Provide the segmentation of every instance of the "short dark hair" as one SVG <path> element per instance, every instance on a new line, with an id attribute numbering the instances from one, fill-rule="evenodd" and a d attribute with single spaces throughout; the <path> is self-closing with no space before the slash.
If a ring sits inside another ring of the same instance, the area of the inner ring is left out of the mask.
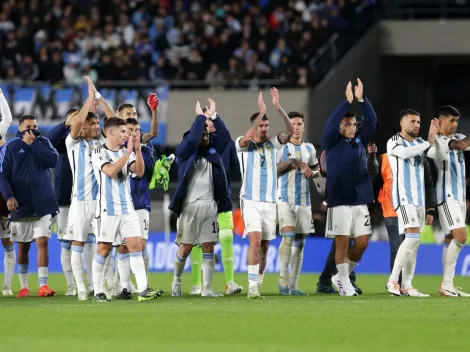
<path id="1" fill-rule="evenodd" d="M 110 128 L 122 126 L 126 126 L 127 124 L 125 120 L 116 117 L 112 117 L 110 118 L 109 118 L 105 121 L 103 129 L 106 130 Z"/>
<path id="2" fill-rule="evenodd" d="M 91 119 L 98 119 L 99 121 L 99 115 L 97 113 L 89 111 L 87 115 L 86 120 L 87 121 Z"/>
<path id="3" fill-rule="evenodd" d="M 356 114 L 353 112 L 346 112 L 343 117 L 344 118 L 356 118 Z"/>
<path id="4" fill-rule="evenodd" d="M 405 109 L 400 112 L 400 122 L 405 116 L 410 115 L 420 116 L 420 115 L 416 110 L 410 109 Z"/>
<path id="5" fill-rule="evenodd" d="M 299 112 L 293 111 L 287 114 L 290 119 L 295 118 L 302 118 L 300 119 L 304 120 L 304 114 Z"/>
<path id="6" fill-rule="evenodd" d="M 450 105 L 445 105 L 447 106 L 443 106 L 439 109 L 438 114 L 439 117 L 449 117 L 453 116 L 454 117 L 458 117 L 461 115 L 459 111 L 454 107 Z"/>
<path id="7" fill-rule="evenodd" d="M 119 112 L 123 112 L 121 111 L 124 110 L 126 108 L 133 108 L 135 107 L 131 104 L 129 103 L 125 103 L 121 105 L 118 109 Z"/>
<path id="8" fill-rule="evenodd" d="M 66 119 L 72 115 L 72 114 L 77 112 L 80 111 L 76 108 L 71 108 L 73 109 L 69 109 L 66 113 L 65 117 Z"/>
<path id="9" fill-rule="evenodd" d="M 139 123 L 137 119 L 133 118 L 127 118 L 126 121 L 127 124 L 134 125 L 139 125 Z"/>
<path id="10" fill-rule="evenodd" d="M 19 125 L 20 125 L 26 120 L 36 120 L 36 117 L 34 115 L 30 114 L 24 114 L 26 115 L 22 115 L 19 120 Z"/>
<path id="11" fill-rule="evenodd" d="M 256 113 L 254 113 L 250 118 L 250 123 L 253 124 L 253 123 L 256 119 L 260 113 L 258 112 Z M 268 120 L 268 115 L 266 114 L 264 114 L 262 118 L 262 121 L 264 121 Z"/>

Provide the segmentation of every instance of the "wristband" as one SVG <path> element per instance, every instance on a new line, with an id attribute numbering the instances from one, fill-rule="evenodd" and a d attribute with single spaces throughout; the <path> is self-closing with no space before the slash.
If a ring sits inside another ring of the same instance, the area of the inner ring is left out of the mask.
<path id="1" fill-rule="evenodd" d="M 210 115 L 211 120 L 215 120 L 217 117 L 217 112 L 215 112 L 211 117 Z"/>
<path id="2" fill-rule="evenodd" d="M 97 100 L 101 98 L 101 95 L 98 91 L 95 95 L 95 99 Z"/>

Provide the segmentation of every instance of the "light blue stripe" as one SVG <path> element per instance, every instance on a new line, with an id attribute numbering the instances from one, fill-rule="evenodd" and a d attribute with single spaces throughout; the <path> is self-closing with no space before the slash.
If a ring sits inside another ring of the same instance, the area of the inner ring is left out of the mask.
<path id="1" fill-rule="evenodd" d="M 293 231 L 285 231 L 287 232 L 283 232 L 282 235 L 284 237 L 289 238 L 293 238 L 295 236 L 295 232 Z"/>
<path id="2" fill-rule="evenodd" d="M 295 170 L 295 205 L 299 205 L 300 207 L 302 200 L 302 181 L 303 175 L 300 170 Z M 300 160 L 302 160 L 302 152 L 300 146 L 295 145 L 295 156 L 297 159 L 297 153 L 301 154 L 300 155 Z"/>
<path id="3" fill-rule="evenodd" d="M 99 190 L 98 183 L 92 168 L 91 171 L 92 192 L 92 200 L 96 200 L 97 199 Z M 95 140 L 91 142 L 91 146 L 94 146 L 93 151 L 97 148 L 99 144 Z M 96 146 L 95 144 L 96 142 Z"/>
<path id="4" fill-rule="evenodd" d="M 118 253 L 117 258 L 122 261 L 128 259 L 129 257 L 129 253 L 123 253 L 125 254 Z"/>
<path id="5" fill-rule="evenodd" d="M 12 245 L 6 246 L 4 247 L 4 251 L 6 252 L 10 252 L 14 251 L 15 248 L 13 244 Z"/>
<path id="6" fill-rule="evenodd" d="M 308 179 L 305 179 L 306 189 L 306 206 L 311 206 L 310 193 L 310 184 Z M 311 146 L 310 145 L 306 145 L 306 148 L 308 152 L 309 158 L 308 166 L 310 167 L 310 166 L 314 164 L 313 154 L 313 150 Z"/>
<path id="7" fill-rule="evenodd" d="M 125 215 L 129 213 L 126 198 L 126 183 L 124 178 L 118 178 L 117 181 L 118 183 L 119 195 L 121 206 L 121 214 Z M 116 158 L 120 158 L 120 156 L 119 152 L 114 152 L 114 154 Z"/>
<path id="8" fill-rule="evenodd" d="M 27 274 L 28 272 L 28 264 L 18 264 L 18 273 L 21 274 Z"/>
<path id="9" fill-rule="evenodd" d="M 142 252 L 143 257 L 148 256 L 148 252 L 147 247 L 145 247 Z"/>
<path id="10" fill-rule="evenodd" d="M 418 205 L 420 206 L 424 206 L 422 196 L 422 187 L 420 173 L 420 169 L 421 161 L 419 164 L 414 166 L 415 170 L 415 175 L 417 183 L 418 191 Z M 419 155 L 415 158 L 421 158 L 424 156 Z M 412 141 L 411 145 L 415 145 L 414 141 L 413 143 Z M 417 142 L 420 143 L 421 143 L 419 139 Z"/>
<path id="11" fill-rule="evenodd" d="M 418 238 L 419 240 L 420 236 L 419 234 L 407 233 L 406 235 L 405 233 L 405 238 Z"/>
<path id="12" fill-rule="evenodd" d="M 188 257 L 181 257 L 177 252 L 176 254 L 176 260 L 179 262 L 185 262 L 187 258 Z"/>
<path id="13" fill-rule="evenodd" d="M 277 178 L 276 159 L 276 155 L 274 145 L 270 142 L 269 142 L 271 153 L 271 171 L 272 175 L 271 176 L 272 181 L 271 186 L 271 201 L 275 203 L 276 198 L 277 182 Z"/>
<path id="14" fill-rule="evenodd" d="M 130 257 L 137 257 L 141 256 L 140 257 L 142 256 L 142 252 L 140 250 L 139 252 L 135 252 L 129 253 Z"/>
<path id="15" fill-rule="evenodd" d="M 465 173 L 465 169 L 464 156 L 462 152 L 462 162 L 459 161 L 460 165 L 461 183 L 462 192 L 461 196 L 462 198 L 457 200 L 463 201 L 461 202 L 466 202 L 465 196 L 466 186 Z"/>
<path id="16" fill-rule="evenodd" d="M 71 249 L 73 252 L 82 253 L 84 252 L 84 248 L 81 246 L 77 246 L 73 245 L 72 244 Z"/>
<path id="17" fill-rule="evenodd" d="M 281 177 L 281 199 L 284 203 L 289 201 L 288 192 L 288 177 L 289 172 L 287 170 Z M 290 160 L 288 155 L 289 153 L 288 145 L 285 145 L 283 149 L 283 150 L 282 162 Z"/>
<path id="18" fill-rule="evenodd" d="M 457 166 L 455 161 L 455 157 L 454 156 L 450 158 L 451 164 L 451 181 L 452 193 L 455 200 L 458 200 L 458 190 L 457 183 L 458 175 Z M 457 157 L 458 159 L 458 155 L 456 155 Z"/>
<path id="19" fill-rule="evenodd" d="M 248 148 L 247 156 L 248 156 L 246 164 L 245 181 L 245 199 L 249 200 L 253 200 L 253 192 L 252 188 L 253 184 L 253 178 L 254 156 L 254 143 L 250 143 L 249 147 Z"/>
<path id="20" fill-rule="evenodd" d="M 404 183 L 406 191 L 407 201 L 409 204 L 413 204 L 412 195 L 411 183 L 410 176 L 411 172 L 410 171 L 410 164 L 414 162 L 414 158 L 410 158 L 405 160 L 404 165 Z M 408 143 L 405 141 L 403 141 L 405 147 L 408 147 Z"/>
<path id="21" fill-rule="evenodd" d="M 113 197 L 112 184 L 112 178 L 108 177 L 107 175 L 103 174 L 104 175 L 105 183 L 105 188 L 106 206 L 106 210 L 108 215 L 112 216 L 116 215 L 115 212 Z M 110 158 L 108 152 L 106 150 L 106 154 L 109 160 Z"/>
<path id="22" fill-rule="evenodd" d="M 208 260 L 214 259 L 214 253 L 203 253 L 203 259 L 210 259 Z"/>
<path id="23" fill-rule="evenodd" d="M 68 250 L 71 250 L 72 242 L 72 241 L 65 240 L 61 240 L 61 247 Z"/>
<path id="24" fill-rule="evenodd" d="M 85 200 L 85 156 L 86 142 L 80 138 L 79 143 L 77 161 L 76 180 L 77 178 L 77 199 L 80 200 Z"/>
<path id="25" fill-rule="evenodd" d="M 95 239 L 95 235 L 93 233 L 89 233 L 88 235 L 85 243 L 88 244 L 94 244 L 96 242 Z"/>
<path id="26" fill-rule="evenodd" d="M 258 274 L 248 274 L 248 280 L 251 281 L 257 281 L 258 279 Z"/>
<path id="27" fill-rule="evenodd" d="M 99 264 L 104 265 L 106 261 L 106 258 L 95 253 L 94 260 Z"/>
<path id="28" fill-rule="evenodd" d="M 264 162 L 261 158 L 261 154 L 260 157 L 260 176 L 259 174 L 260 180 L 260 190 L 259 199 L 262 203 L 266 201 L 267 189 L 267 161 L 266 148 L 264 148 L 264 143 L 262 146 L 263 150 Z M 258 143 L 258 148 L 260 148 L 260 146 Z"/>

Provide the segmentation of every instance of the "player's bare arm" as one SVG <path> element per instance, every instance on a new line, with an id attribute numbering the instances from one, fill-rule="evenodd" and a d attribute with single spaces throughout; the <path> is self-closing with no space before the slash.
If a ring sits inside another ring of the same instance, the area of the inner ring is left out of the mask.
<path id="1" fill-rule="evenodd" d="M 130 138 L 128 142 L 126 153 L 120 157 L 117 161 L 103 165 L 102 169 L 101 170 L 103 173 L 109 177 L 113 178 L 117 176 L 126 165 L 129 159 L 129 158 L 133 151 L 134 147 L 134 139 Z M 132 172 L 132 167 L 131 170 Z"/>
<path id="2" fill-rule="evenodd" d="M 251 126 L 245 134 L 239 141 L 239 146 L 242 148 L 246 148 L 253 139 L 255 137 L 257 129 L 258 129 L 263 117 L 264 116 L 266 112 L 266 108 L 265 104 L 263 100 L 262 92 L 260 92 L 258 98 L 258 107 L 260 112 L 259 114 Z"/>
<path id="3" fill-rule="evenodd" d="M 300 160 L 298 159 L 291 158 L 291 159 L 281 162 L 277 164 L 277 175 L 278 177 L 282 175 L 286 172 L 292 169 L 298 169 L 300 166 Z"/>
<path id="4" fill-rule="evenodd" d="M 279 132 L 278 138 L 280 143 L 283 144 L 287 143 L 289 140 L 290 136 L 294 131 L 294 127 L 291 120 L 290 119 L 287 114 L 280 105 L 280 96 L 279 91 L 274 86 L 270 91 L 271 96 L 273 105 L 283 119 L 285 126 L 287 130 L 280 133 Z"/>
<path id="5" fill-rule="evenodd" d="M 150 93 L 147 100 L 147 104 L 149 107 L 151 111 L 152 116 L 150 128 L 150 131 L 142 134 L 142 143 L 145 144 L 149 142 L 152 139 L 158 136 L 158 114 L 157 110 L 159 102 L 158 96 L 154 93 Z"/>
<path id="6" fill-rule="evenodd" d="M 91 84 L 90 86 L 91 80 L 88 80 L 88 95 L 87 99 L 77 115 L 75 115 L 73 120 L 69 121 L 71 124 L 71 128 L 70 132 L 71 138 L 75 140 L 79 137 L 81 133 L 81 129 L 86 120 L 88 114 L 95 98 L 95 96 Z"/>
<path id="7" fill-rule="evenodd" d="M 469 148 L 470 146 L 470 135 L 467 135 L 464 139 L 460 140 L 456 140 L 454 139 L 449 142 L 449 149 L 454 150 L 458 150 L 463 151 Z"/>
<path id="8" fill-rule="evenodd" d="M 84 78 L 86 78 L 87 82 L 93 93 L 96 100 L 98 100 L 106 116 L 106 117 L 110 118 L 112 117 L 116 117 L 116 114 L 112 107 L 107 100 L 103 98 L 99 92 L 97 90 L 95 86 L 91 80 L 88 76 Z"/>
<path id="9" fill-rule="evenodd" d="M 136 158 L 135 162 L 131 164 L 130 169 L 131 171 L 139 177 L 142 177 L 144 173 L 145 167 L 145 166 L 140 146 L 139 137 L 138 135 L 134 134 L 129 140 L 130 143 L 131 138 L 132 140 L 132 145 L 135 146 L 135 152 Z M 131 151 L 132 153 L 132 148 Z"/>
<path id="10" fill-rule="evenodd" d="M 308 177 L 306 178 L 311 179 L 316 178 L 320 176 L 320 171 L 319 164 L 318 164 L 314 166 L 310 166 L 305 163 L 301 162 L 300 165 L 301 170 L 304 172 L 305 177 Z"/>

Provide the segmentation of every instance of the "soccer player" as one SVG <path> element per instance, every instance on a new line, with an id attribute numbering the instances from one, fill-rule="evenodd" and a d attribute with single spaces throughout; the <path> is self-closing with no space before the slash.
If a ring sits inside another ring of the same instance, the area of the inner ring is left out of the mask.
<path id="1" fill-rule="evenodd" d="M 349 276 L 356 266 L 368 244 L 368 240 L 371 233 L 370 217 L 367 205 L 374 201 L 371 183 L 367 168 L 366 149 L 376 129 L 377 118 L 371 104 L 363 95 L 363 85 L 360 78 L 353 94 L 351 81 L 346 88 L 346 98 L 334 111 L 329 118 L 322 133 L 321 144 L 327 155 L 326 194 L 326 202 L 328 206 L 326 237 L 335 239 L 335 260 L 338 273 L 332 277 L 332 282 L 338 289 L 341 296 L 354 296 L 358 295 L 350 280 Z M 348 111 L 355 97 L 359 102 L 364 118 L 361 128 L 357 132 L 357 125 L 355 114 Z M 350 238 L 354 239 L 354 244 L 350 248 Z"/>
<path id="2" fill-rule="evenodd" d="M 13 223 L 12 230 L 12 240 L 18 243 L 18 268 L 21 288 L 17 297 L 21 298 L 29 296 L 28 276 L 29 256 L 29 251 L 32 240 L 36 242 L 38 252 L 37 257 L 39 284 L 38 297 L 44 297 L 53 296 L 56 292 L 48 287 L 48 241 L 51 235 L 52 216 L 58 214 L 59 210 L 52 186 L 49 169 L 56 166 L 58 159 L 58 155 L 48 139 L 40 135 L 35 117 L 31 115 L 23 115 L 19 120 L 19 125 L 17 137 L 6 144 L 0 154 L 0 191 L 7 202 L 10 218 Z"/>
<path id="3" fill-rule="evenodd" d="M 72 241 L 71 254 L 72 271 L 76 282 L 78 293 L 78 300 L 88 300 L 88 294 L 93 291 L 93 272 L 92 268 L 93 258 L 89 248 L 95 244 L 95 237 L 92 230 L 98 194 L 98 184 L 93 170 L 92 159 L 93 151 L 99 147 L 104 141 L 100 136 L 99 117 L 95 112 L 89 112 L 94 100 L 100 97 L 95 95 L 89 84 L 88 98 L 72 122 L 69 134 L 66 139 L 66 147 L 73 175 L 73 183 L 71 203 L 67 223 L 67 229 L 63 239 Z M 84 276 L 84 266 L 87 270 L 88 290 L 85 285 Z M 91 244 L 85 254 L 84 249 L 86 243 Z"/>
<path id="4" fill-rule="evenodd" d="M 2 294 L 5 296 L 13 295 L 11 288 L 12 277 L 13 277 L 16 260 L 16 254 L 14 245 L 11 239 L 10 222 L 7 218 L 8 216 L 8 209 L 5 201 L 0 194 L 1 210 L 1 223 L 0 236 L 4 252 L 4 281 L 2 289 Z M 0 114 L 2 118 L 0 122 L 0 152 L 6 141 L 6 136 L 9 127 L 12 121 L 12 115 L 6 99 L 1 89 L 0 90 Z"/>
<path id="5" fill-rule="evenodd" d="M 398 296 L 402 295 L 414 297 L 429 297 L 428 293 L 424 294 L 413 288 L 412 283 L 416 262 L 416 258 L 420 240 L 420 234 L 425 224 L 432 224 L 435 213 L 435 209 L 425 210 L 424 158 L 426 155 L 433 158 L 437 157 L 442 158 L 442 146 L 436 137 L 438 130 L 438 121 L 432 120 L 427 141 L 423 141 L 418 135 L 420 127 L 420 113 L 410 109 L 401 111 L 400 122 L 401 131 L 390 139 L 387 143 L 387 152 L 393 177 L 392 196 L 393 206 L 398 216 L 399 233 L 404 234 L 405 238 L 398 250 L 392 272 L 387 282 L 387 290 L 393 295 Z M 402 279 L 401 288 L 398 283 L 400 272 L 402 272 Z"/>
<path id="6" fill-rule="evenodd" d="M 319 167 L 314 146 L 302 140 L 305 131 L 304 118 L 303 114 L 298 112 L 290 112 L 288 116 L 293 124 L 294 131 L 288 143 L 281 147 L 277 155 L 278 195 L 277 207 L 279 224 L 281 231 L 282 239 L 279 249 L 280 275 L 278 286 L 280 295 L 308 295 L 297 287 L 303 259 L 303 252 L 307 234 L 314 232 L 310 199 L 310 191 L 309 180 L 319 175 Z M 289 266 L 291 273 L 289 278 Z"/>
<path id="7" fill-rule="evenodd" d="M 224 276 L 226 281 L 225 294 L 230 295 L 242 293 L 243 287 L 234 282 L 234 262 L 233 239 L 233 228 L 234 228 L 232 211 L 218 213 L 219 238 Z M 229 133 L 218 114 L 214 112 L 214 115 L 206 119 L 206 124 L 209 129 L 209 135 L 210 141 L 215 142 L 218 140 L 223 142 L 224 140 L 228 142 L 221 154 L 230 188 L 230 183 L 232 178 L 240 177 L 240 166 L 235 145 Z M 201 295 L 202 289 L 201 265 L 203 257 L 201 245 L 194 246 L 191 252 L 191 269 L 193 277 L 193 286 L 190 295 Z M 207 109 L 203 109 L 204 114 Z"/>
<path id="8" fill-rule="evenodd" d="M 151 120 L 150 131 L 142 133 L 141 138 L 141 143 L 146 144 L 152 139 L 158 135 L 158 116 L 157 109 L 151 109 L 152 115 Z M 126 120 L 129 118 L 134 118 L 138 120 L 137 112 L 134 106 L 130 103 L 122 104 L 116 112 L 115 116 L 122 118 Z M 152 94 L 156 96 L 155 92 L 150 94 L 153 95 Z"/>
<path id="9" fill-rule="evenodd" d="M 249 284 L 248 299 L 263 298 L 258 291 L 262 284 L 267 253 L 270 241 L 276 237 L 276 218 L 277 164 L 276 151 L 289 140 L 289 136 L 282 132 L 273 137 L 269 137 L 269 122 L 266 112 L 266 108 L 261 91 L 258 98 L 258 105 L 260 112 L 253 114 L 250 118 L 251 126 L 244 136 L 238 138 L 235 142 L 242 171 L 243 181 L 240 193 L 241 207 L 245 228 L 245 232 L 249 237 L 250 245 L 248 251 L 248 280 Z M 289 135 L 295 131 L 291 120 L 280 106 L 279 99 L 279 92 L 275 87 L 270 90 L 273 104 L 283 118 L 286 127 Z"/>
<path id="10" fill-rule="evenodd" d="M 72 296 L 76 295 L 76 287 L 72 270 L 71 255 L 71 250 L 72 242 L 63 238 L 66 231 L 68 216 L 72 193 L 73 177 L 67 153 L 67 150 L 65 141 L 70 132 L 70 127 L 74 118 L 78 113 L 78 109 L 70 109 L 66 114 L 66 121 L 59 124 L 47 133 L 46 136 L 57 151 L 59 155 L 59 159 L 54 171 L 55 180 L 54 183 L 55 194 L 59 207 L 59 213 L 57 217 L 57 223 L 58 227 L 57 236 L 61 246 L 61 253 L 60 258 L 62 268 L 67 284 L 66 296 Z"/>
<path id="11" fill-rule="evenodd" d="M 446 152 L 444 158 L 435 160 L 435 164 L 437 169 L 437 180 L 435 190 L 437 201 L 437 207 L 441 226 L 446 234 L 442 257 L 443 269 L 443 280 L 439 287 L 439 293 L 443 296 L 449 296 L 454 297 L 470 295 L 456 289 L 453 284 L 456 263 L 460 252 L 467 239 L 465 222 L 466 212 L 466 194 L 465 161 L 463 151 L 470 150 L 470 138 L 456 132 L 458 126 L 460 115 L 459 111 L 452 106 L 446 105 L 439 110 L 439 121 L 440 125 L 438 137 Z"/>
<path id="12" fill-rule="evenodd" d="M 207 118 L 215 115 L 215 103 L 211 100 L 209 109 L 204 113 L 197 101 L 196 110 L 197 115 L 189 131 L 184 136 L 175 153 L 178 166 L 178 187 L 172 198 L 169 208 L 178 215 L 177 236 L 176 242 L 179 246 L 174 263 L 174 276 L 172 284 L 172 296 L 182 296 L 181 279 L 186 261 L 194 245 L 200 243 L 203 252 L 202 267 L 203 279 L 202 296 L 213 297 L 224 296 L 212 290 L 212 281 L 215 264 L 214 255 L 214 246 L 217 241 L 218 235 L 217 213 L 232 211 L 231 196 L 222 158 L 215 147 L 217 143 L 210 141 L 208 128 L 206 122 Z M 224 146 L 223 141 L 217 142 Z"/>
<path id="13" fill-rule="evenodd" d="M 157 298 L 159 294 L 149 288 L 147 278 L 144 261 L 142 255 L 142 240 L 139 221 L 133 205 L 130 190 L 130 180 L 131 172 L 140 177 L 144 174 L 144 162 L 139 144 L 139 136 L 133 135 L 129 138 L 125 121 L 118 118 L 108 118 L 104 125 L 104 131 L 106 135 L 106 142 L 93 152 L 92 159 L 93 166 L 98 185 L 99 200 L 96 208 L 97 224 L 97 236 L 98 244 L 93 263 L 94 288 L 95 292 L 94 302 L 109 302 L 110 300 L 103 291 L 104 265 L 114 242 L 124 242 L 129 252 L 131 270 L 135 275 L 139 292 L 138 301 L 141 302 Z M 127 148 L 122 147 L 128 139 Z"/>

